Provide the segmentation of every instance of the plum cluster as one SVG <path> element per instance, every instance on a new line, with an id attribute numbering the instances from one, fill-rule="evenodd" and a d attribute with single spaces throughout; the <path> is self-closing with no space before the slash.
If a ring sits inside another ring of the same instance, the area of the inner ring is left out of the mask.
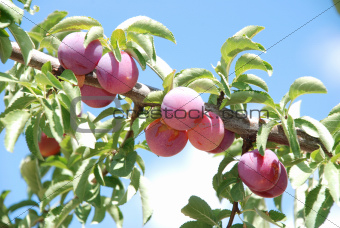
<path id="1" fill-rule="evenodd" d="M 63 40 L 58 49 L 58 58 L 60 63 L 64 68 L 72 71 L 77 77 L 82 96 L 82 101 L 90 107 L 101 108 L 110 104 L 114 99 L 116 95 L 125 93 L 131 90 L 135 85 L 138 79 L 139 73 L 136 63 L 130 55 L 122 51 L 121 54 L 121 60 L 119 63 L 112 52 L 108 52 L 102 56 L 103 52 L 102 46 L 99 40 L 95 40 L 91 42 L 85 48 L 84 43 L 86 32 L 75 32 L 67 35 Z M 84 78 L 85 75 L 95 70 L 96 68 L 97 77 L 100 84 L 103 89 L 85 85 L 83 86 L 79 79 L 80 78 Z"/>
<path id="2" fill-rule="evenodd" d="M 269 198 L 273 198 L 283 194 L 287 187 L 288 181 L 287 173 L 285 168 L 279 160 L 274 152 L 268 149 L 265 150 L 264 156 L 261 155 L 257 149 L 256 150 L 250 151 L 242 155 L 238 165 L 238 169 L 239 175 L 242 180 L 249 188 L 252 192 L 259 196 Z"/>
<path id="3" fill-rule="evenodd" d="M 167 93 L 164 98 L 161 107 L 161 118 L 154 121 L 145 129 L 146 140 L 152 152 L 157 155 L 167 157 L 172 156 L 182 151 L 189 140 L 194 147 L 200 150 L 212 153 L 219 153 L 228 149 L 235 139 L 234 133 L 225 129 L 223 122 L 219 116 L 212 112 L 205 112 L 204 103 L 202 99 L 198 93 L 192 89 L 184 87 L 176 87 Z"/>

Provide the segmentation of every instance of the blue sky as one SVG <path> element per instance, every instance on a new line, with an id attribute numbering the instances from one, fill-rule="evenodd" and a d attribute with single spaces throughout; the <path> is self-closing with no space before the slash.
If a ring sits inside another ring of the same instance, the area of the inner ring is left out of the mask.
<path id="1" fill-rule="evenodd" d="M 33 4 L 40 6 L 40 12 L 32 16 L 26 13 L 22 24 L 24 29 L 28 30 L 41 21 L 55 9 L 68 11 L 70 17 L 83 15 L 95 18 L 103 25 L 105 33 L 108 37 L 118 24 L 131 17 L 145 15 L 163 23 L 172 31 L 177 41 L 176 45 L 168 41 L 156 38 L 156 53 L 178 71 L 188 68 L 204 68 L 213 71 L 211 64 L 215 65 L 220 58 L 220 48 L 226 39 L 242 28 L 248 25 L 260 25 L 267 28 L 253 39 L 270 49 L 260 57 L 273 65 L 274 73 L 270 78 L 265 72 L 253 71 L 267 82 L 270 95 L 278 103 L 296 78 L 304 76 L 313 76 L 323 81 L 328 90 L 328 94 L 302 96 L 301 115 L 308 115 L 319 120 L 326 117 L 331 108 L 340 103 L 340 98 L 337 91 L 340 86 L 340 17 L 333 7 L 313 20 L 311 20 L 331 6 L 332 0 L 318 1 L 298 1 L 288 0 L 283 2 L 265 0 L 257 1 L 244 0 L 234 1 L 217 0 L 211 1 L 169 1 L 162 3 L 154 0 L 138 1 L 52 0 L 47 1 L 33 0 Z M 199 196 L 209 202 L 213 208 L 231 206 L 224 201 L 220 206 L 211 187 L 211 179 L 215 172 L 220 159 L 196 150 L 190 144 L 179 154 L 170 158 L 160 158 L 146 151 L 138 151 L 146 163 L 146 175 L 152 186 L 156 212 L 146 228 L 161 227 L 177 227 L 189 218 L 181 215 L 180 210 L 186 203 L 191 194 Z M 13 190 L 6 200 L 7 206 L 26 197 L 25 183 L 20 177 L 19 165 L 22 158 L 29 153 L 24 138 L 20 137 L 13 153 L 7 152 L 0 142 L 1 158 L 0 165 L 0 191 L 7 189 Z M 122 207 L 125 218 L 125 227 L 141 227 L 142 218 L 139 197 L 135 196 L 128 204 Z M 139 81 L 152 86 L 160 88 L 162 81 L 149 69 L 140 72 Z M 293 199 L 288 194 L 284 194 L 284 212 L 292 219 Z M 329 219 L 336 223 L 340 222 L 336 215 L 340 210 L 334 206 Z M 112 227 L 113 221 L 107 216 L 104 223 L 93 227 Z M 9 69 L 14 62 L 10 61 L 5 65 L 0 65 L 1 72 Z M 75 217 L 72 227 L 81 227 Z M 271 200 L 268 200 L 268 208 L 274 209 Z M 4 111 L 4 105 L 0 102 L 0 111 Z M 0 136 L 0 141 L 3 142 L 4 132 Z M 288 188 L 288 193 L 293 193 L 292 189 Z M 287 223 L 292 225 L 290 218 Z"/>

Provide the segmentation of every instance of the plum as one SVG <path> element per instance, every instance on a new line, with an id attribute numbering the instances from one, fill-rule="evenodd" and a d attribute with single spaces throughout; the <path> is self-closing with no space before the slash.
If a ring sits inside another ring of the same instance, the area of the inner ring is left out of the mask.
<path id="1" fill-rule="evenodd" d="M 60 151 L 60 147 L 58 142 L 53 138 L 48 138 L 46 134 L 42 132 L 40 140 L 38 143 L 39 148 L 40 152 L 43 157 L 47 157 L 58 154 Z"/>
<path id="2" fill-rule="evenodd" d="M 133 88 L 137 82 L 139 73 L 137 66 L 135 62 L 131 56 L 125 52 L 121 52 L 121 62 L 118 62 L 112 52 L 104 54 L 100 60 L 96 68 L 97 70 L 97 77 L 99 82 L 103 89 L 107 90 L 109 92 L 116 94 L 122 94 L 127 92 L 133 89 Z"/>
<path id="3" fill-rule="evenodd" d="M 278 180 L 279 179 L 281 170 L 280 163 L 275 153 L 268 149 L 265 150 L 264 156 L 261 155 L 257 149 L 256 150 L 250 151 L 242 155 L 238 164 L 238 169 L 239 175 L 243 182 L 251 189 L 255 191 L 265 191 L 270 189 L 274 187 Z"/>
<path id="4" fill-rule="evenodd" d="M 99 40 L 95 40 L 89 43 L 86 49 L 83 44 L 85 39 L 86 33 L 84 32 L 75 32 L 67 35 L 62 41 L 58 49 L 58 58 L 60 63 L 64 68 L 72 71 L 76 75 L 84 75 L 93 71 L 97 65 L 99 61 L 102 56 L 103 49 L 101 44 Z"/>
<path id="5" fill-rule="evenodd" d="M 219 153 L 223 152 L 229 148 L 232 144 L 235 138 L 235 134 L 232 132 L 226 129 L 224 129 L 224 136 L 219 146 L 216 148 L 212 150 L 206 152 L 213 153 Z"/>
<path id="6" fill-rule="evenodd" d="M 82 101 L 89 106 L 95 108 L 100 108 L 104 107 L 108 105 L 115 99 L 116 95 L 108 92 L 105 90 L 100 88 L 94 87 L 88 85 L 84 85 L 80 88 Z"/>
<path id="7" fill-rule="evenodd" d="M 222 141 L 224 136 L 224 126 L 223 122 L 219 116 L 212 112 L 208 112 L 208 113 L 204 115 L 202 121 L 195 127 L 189 130 L 188 131 L 188 136 L 189 140 L 194 147 L 200 150 L 207 151 L 215 150 Z"/>
<path id="8" fill-rule="evenodd" d="M 161 119 L 157 119 L 147 126 L 145 130 L 145 135 L 147 143 L 150 148 L 152 152 L 159 156 L 165 157 L 169 157 L 178 154 L 186 146 L 188 139 L 187 131 L 180 131 L 173 129 L 162 123 Z"/>
<path id="9" fill-rule="evenodd" d="M 198 93 L 192 89 L 185 87 L 176 87 L 166 94 L 164 98 L 161 106 L 162 112 L 162 117 L 165 123 L 172 128 L 179 130 L 188 130 L 194 127 L 203 120 L 204 107 L 204 103 L 202 99 Z"/>
<path id="10" fill-rule="evenodd" d="M 252 192 L 259 196 L 267 198 L 273 198 L 282 195 L 285 191 L 287 187 L 288 183 L 288 177 L 287 172 L 283 164 L 280 161 L 281 172 L 280 176 L 277 182 L 274 187 L 268 190 L 264 191 L 261 192 L 250 189 Z"/>

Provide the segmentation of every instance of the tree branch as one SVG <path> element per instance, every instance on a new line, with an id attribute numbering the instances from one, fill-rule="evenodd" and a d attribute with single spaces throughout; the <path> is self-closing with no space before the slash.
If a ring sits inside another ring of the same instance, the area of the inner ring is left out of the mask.
<path id="1" fill-rule="evenodd" d="M 260 126 L 258 119 L 238 116 L 237 113 L 229 109 L 225 108 L 219 110 L 218 106 L 206 103 L 205 107 L 207 111 L 212 111 L 221 117 L 224 123 L 226 129 L 231 131 L 239 135 L 243 138 L 253 140 L 255 139 Z M 40 70 L 43 64 L 50 61 L 52 66 L 53 72 L 52 72 L 55 76 L 59 76 L 63 70 L 57 58 L 51 56 L 36 50 L 32 50 L 32 58 L 28 65 L 32 67 Z M 140 107 L 149 106 L 155 106 L 157 105 L 144 102 L 145 97 L 152 91 L 160 90 L 159 89 L 139 83 L 138 82 L 132 90 L 122 95 L 131 98 L 136 105 L 137 103 Z M 312 152 L 321 146 L 322 148 L 329 157 L 332 157 L 331 152 L 326 150 L 326 149 L 319 139 L 306 134 L 303 130 L 297 128 L 297 134 L 301 149 L 306 152 Z M 284 145 L 289 145 L 289 142 L 281 125 L 276 125 L 271 131 L 268 138 L 268 141 Z M 16 42 L 12 42 L 12 46 L 13 50 L 10 59 L 21 63 L 25 63 L 19 47 Z M 84 84 L 96 87 L 101 88 L 94 71 L 86 75 Z"/>
<path id="2" fill-rule="evenodd" d="M 234 202 L 233 205 L 232 211 L 230 217 L 227 227 L 228 228 L 229 228 L 233 225 L 233 221 L 236 214 L 236 213 L 240 213 L 238 206 L 238 202 Z"/>

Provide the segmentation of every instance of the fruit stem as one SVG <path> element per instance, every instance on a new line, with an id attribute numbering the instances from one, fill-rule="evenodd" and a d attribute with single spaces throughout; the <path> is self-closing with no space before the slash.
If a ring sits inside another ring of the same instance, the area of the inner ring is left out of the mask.
<path id="1" fill-rule="evenodd" d="M 237 212 L 239 215 L 240 211 L 238 207 L 238 202 L 234 202 L 233 205 L 232 211 L 230 217 L 227 227 L 228 228 L 230 228 L 232 226 L 235 215 Z"/>

